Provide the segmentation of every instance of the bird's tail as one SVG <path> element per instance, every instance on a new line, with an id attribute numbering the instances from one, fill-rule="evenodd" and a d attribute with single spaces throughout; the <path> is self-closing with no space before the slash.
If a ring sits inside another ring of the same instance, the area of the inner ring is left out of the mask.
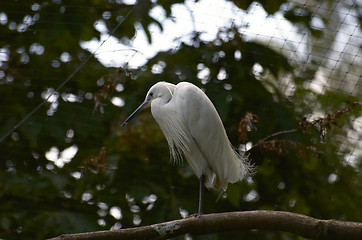
<path id="1" fill-rule="evenodd" d="M 224 169 L 223 174 L 219 174 L 220 179 L 217 179 L 216 183 L 218 183 L 218 187 L 223 189 L 225 192 L 229 183 L 234 183 L 242 180 L 248 177 L 253 175 L 255 172 L 255 168 L 253 164 L 251 164 L 250 160 L 246 154 L 242 153 L 238 153 L 230 143 L 230 151 L 232 151 L 233 152 L 229 152 L 227 160 L 224 165 Z"/>

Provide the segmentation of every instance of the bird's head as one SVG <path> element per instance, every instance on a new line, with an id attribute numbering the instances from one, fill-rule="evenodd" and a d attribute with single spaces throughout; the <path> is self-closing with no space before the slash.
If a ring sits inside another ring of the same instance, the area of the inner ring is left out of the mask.
<path id="1" fill-rule="evenodd" d="M 142 110 L 142 109 L 150 106 L 152 101 L 156 100 L 161 102 L 165 104 L 166 103 L 170 101 L 173 95 L 174 89 L 175 91 L 176 86 L 170 83 L 164 82 L 158 82 L 150 88 L 146 95 L 146 97 L 144 101 L 127 119 L 123 122 L 121 126 L 127 124 L 130 119 Z"/>
<path id="2" fill-rule="evenodd" d="M 146 96 L 144 103 L 146 103 L 148 107 L 154 99 L 155 101 L 156 99 L 165 103 L 169 102 L 173 95 L 174 89 L 175 89 L 175 85 L 165 82 L 158 82 L 150 88 Z"/>

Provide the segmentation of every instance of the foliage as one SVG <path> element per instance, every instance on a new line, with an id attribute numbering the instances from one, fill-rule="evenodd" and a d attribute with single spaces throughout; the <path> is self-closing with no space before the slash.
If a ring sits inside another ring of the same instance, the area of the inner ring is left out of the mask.
<path id="1" fill-rule="evenodd" d="M 124 128 L 120 128 L 121 120 L 141 103 L 149 87 L 161 80 L 172 82 L 189 81 L 203 89 L 214 103 L 224 123 L 227 132 L 234 146 L 246 146 L 248 141 L 254 143 L 276 132 L 297 128 L 295 132 L 280 135 L 270 140 L 282 144 L 275 148 L 254 147 L 247 154 L 258 169 L 253 179 L 231 185 L 219 202 L 215 201 L 220 192 L 210 191 L 206 192 L 205 212 L 263 209 L 285 210 L 321 218 L 330 218 L 362 222 L 360 200 L 362 196 L 361 162 L 357 155 L 354 166 L 344 161 L 351 148 L 340 148 L 342 139 L 352 127 L 352 120 L 358 117 L 361 108 L 358 104 L 341 114 L 325 128 L 327 135 L 321 137 L 321 125 L 309 124 L 306 128 L 298 128 L 305 117 L 317 110 L 331 116 L 348 107 L 346 101 L 357 102 L 357 96 L 330 90 L 320 95 L 305 88 L 305 72 L 301 72 L 285 55 L 260 42 L 247 41 L 235 26 L 229 29 L 221 29 L 216 39 L 210 42 L 202 41 L 198 33 L 194 33 L 192 46 L 184 43 L 178 49 L 159 53 L 144 66 L 134 70 L 106 68 L 93 58 L 80 70 L 73 79 L 0 144 L 0 237 L 6 239 L 42 239 L 60 234 L 151 224 L 182 217 L 179 212 L 197 212 L 198 186 L 197 179 L 186 163 L 170 164 L 167 143 L 149 111 L 145 111 Z M 4 135 L 70 76 L 89 53 L 79 46 L 79 42 L 101 37 L 92 25 L 101 18 L 111 31 L 133 6 L 110 1 L 55 1 L 39 3 L 28 1 L 2 3 L 2 12 L 7 14 L 7 24 L 1 24 L 0 47 L 7 57 L 0 64 L 0 135 Z M 126 44 L 135 34 L 135 23 L 141 24 L 151 42 L 153 40 L 147 26 L 153 23 L 160 24 L 148 14 L 153 5 L 150 1 L 143 0 L 114 34 Z M 256 239 L 279 239 L 285 233 L 269 232 L 231 232 L 208 236 L 212 239 L 243 236 Z M 245 141 L 240 141 L 239 124 L 248 111 L 259 120 L 248 130 L 243 132 Z M 77 147 L 77 154 L 63 166 L 58 161 L 68 147 Z M 281 85 L 285 77 L 292 77 L 295 88 L 292 95 L 287 96 Z M 271 14 L 278 10 L 282 1 L 267 1 L 265 8 Z M 182 1 L 158 1 L 170 17 L 172 5 Z M 121 109 L 110 102 L 113 96 L 121 97 L 127 104 Z M 51 149 L 57 154 L 53 162 L 45 156 Z M 292 17 L 292 11 L 285 15 L 293 24 L 300 19 Z M 235 1 L 238 7 L 245 9 L 250 5 L 240 5 Z M 309 68 L 314 76 L 318 69 Z M 254 71 L 258 65 L 262 72 Z"/>

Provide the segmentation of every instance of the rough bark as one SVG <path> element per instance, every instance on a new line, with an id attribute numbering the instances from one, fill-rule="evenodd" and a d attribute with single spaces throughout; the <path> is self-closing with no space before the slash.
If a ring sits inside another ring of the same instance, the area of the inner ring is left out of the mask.
<path id="1" fill-rule="evenodd" d="M 200 216 L 196 215 L 184 219 L 171 221 L 147 226 L 124 229 L 73 234 L 66 234 L 50 239 L 53 240 L 90 240 L 101 239 L 105 240 L 138 239 L 165 239 L 184 234 L 205 234 L 235 230 L 249 230 L 254 229 L 290 232 L 303 237 L 311 239 L 341 239 L 358 240 L 362 239 L 362 223 L 333 220 L 322 220 L 299 214 L 289 212 L 275 211 L 264 211 L 231 212 L 225 213 L 205 214 Z"/>

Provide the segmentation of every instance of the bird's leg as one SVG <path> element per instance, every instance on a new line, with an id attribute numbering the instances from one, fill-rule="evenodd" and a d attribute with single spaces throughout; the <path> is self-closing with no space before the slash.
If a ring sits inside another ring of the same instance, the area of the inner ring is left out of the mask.
<path id="1" fill-rule="evenodd" d="M 222 196 L 225 191 L 222 189 L 219 194 L 218 199 L 217 197 L 216 202 L 218 202 Z"/>
<path id="2" fill-rule="evenodd" d="M 199 205 L 198 214 L 201 215 L 202 215 L 203 211 L 202 212 L 203 207 L 203 203 L 204 187 L 205 179 L 205 175 L 202 174 L 200 177 L 200 181 L 199 194 Z"/>

